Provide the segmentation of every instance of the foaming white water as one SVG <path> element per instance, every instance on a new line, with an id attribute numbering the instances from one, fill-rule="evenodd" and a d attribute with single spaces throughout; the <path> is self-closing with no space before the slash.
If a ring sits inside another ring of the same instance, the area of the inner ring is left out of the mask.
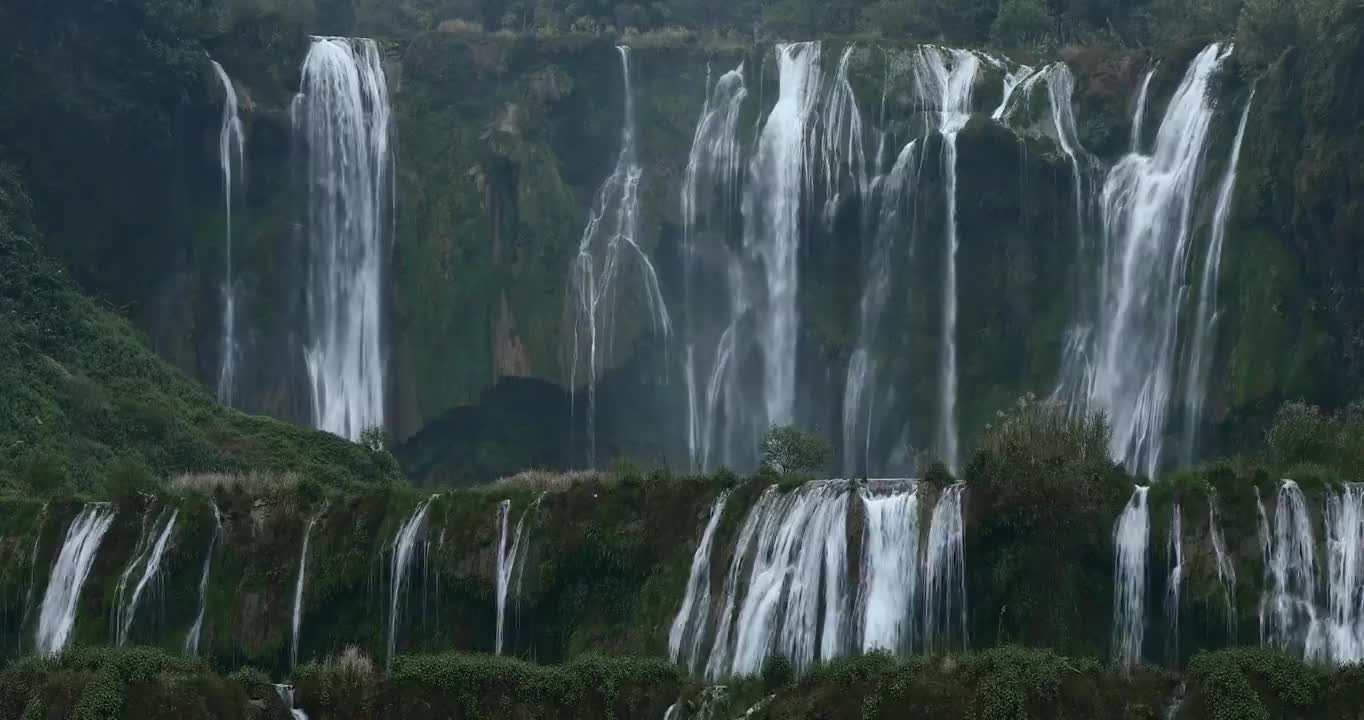
<path id="1" fill-rule="evenodd" d="M 719 495 L 714 503 L 693 557 L 688 581 L 682 603 L 669 631 L 669 656 L 674 662 L 682 664 L 693 672 L 699 672 L 702 648 L 708 623 L 711 600 L 710 578 L 711 558 L 714 537 L 730 493 L 727 489 Z"/>
<path id="2" fill-rule="evenodd" d="M 1105 410 L 1112 420 L 1111 454 L 1135 474 L 1151 477 L 1161 465 L 1167 418 L 1177 376 L 1179 310 L 1186 285 L 1187 258 L 1190 250 L 1192 210 L 1213 109 L 1208 93 L 1209 82 L 1231 51 L 1213 43 L 1195 58 L 1170 102 L 1159 129 L 1151 155 L 1128 154 L 1107 174 L 1102 195 L 1105 243 L 1101 268 L 1098 322 L 1093 351 L 1094 365 L 1086 406 Z"/>
<path id="3" fill-rule="evenodd" d="M 920 574 L 920 538 L 918 485 L 912 482 L 892 488 L 887 494 L 863 488 L 859 491 L 865 514 L 862 550 L 860 607 L 861 627 L 860 649 L 864 652 L 882 649 L 901 654 L 910 652 L 914 646 Z"/>
<path id="4" fill-rule="evenodd" d="M 524 571 L 524 558 L 523 541 L 526 531 L 525 525 L 527 518 L 537 510 L 544 496 L 543 492 L 524 509 L 511 536 L 510 548 L 508 548 L 508 531 L 511 508 L 510 500 L 501 501 L 498 506 L 499 538 L 496 573 L 497 626 L 495 640 L 495 654 L 501 655 L 504 644 L 507 602 L 512 589 L 512 578 L 515 573 L 517 577 L 516 595 L 519 596 L 521 575 Z"/>
<path id="5" fill-rule="evenodd" d="M 1267 552 L 1264 582 L 1259 614 L 1262 643 L 1308 658 L 1318 657 L 1324 653 L 1316 604 L 1317 568 L 1314 536 L 1304 496 L 1299 486 L 1293 480 L 1284 480 L 1280 487 Z"/>
<path id="6" fill-rule="evenodd" d="M 930 652 L 949 652 L 955 647 L 965 650 L 969 643 L 967 631 L 967 601 L 965 583 L 964 529 L 963 509 L 966 486 L 962 482 L 943 489 L 934 508 L 930 523 L 924 563 L 924 649 Z"/>
<path id="7" fill-rule="evenodd" d="M 39 654 L 52 655 L 61 651 L 67 643 L 75 624 L 80 594 L 104 537 L 113 522 L 116 512 L 109 503 L 88 503 L 68 527 L 60 552 L 53 567 L 39 612 L 38 624 L 35 633 L 35 644 Z"/>
<path id="8" fill-rule="evenodd" d="M 779 96 L 764 125 L 749 171 L 749 182 L 743 203 L 745 251 L 763 270 L 761 280 L 750 289 L 755 295 L 749 304 L 765 314 L 757 329 L 762 362 L 764 419 L 757 427 L 788 425 L 794 421 L 798 320 L 798 259 L 801 234 L 801 206 L 806 183 L 812 176 L 811 155 L 807 140 L 819 98 L 821 45 L 817 43 L 778 44 Z"/>
<path id="9" fill-rule="evenodd" d="M 1149 544 L 1149 509 L 1147 501 L 1148 487 L 1138 486 L 1115 524 L 1114 535 L 1115 558 L 1114 575 L 1115 579 L 1112 652 L 1114 660 L 1126 669 L 1141 662 L 1145 625 L 1145 601 Z"/>
<path id="10" fill-rule="evenodd" d="M 1364 662 L 1364 484 L 1350 483 L 1343 486 L 1339 493 L 1328 496 L 1326 508 L 1327 596 L 1328 605 L 1324 631 L 1328 657 L 1337 664 Z"/>
<path id="11" fill-rule="evenodd" d="M 315 37 L 303 65 L 301 87 L 294 106 L 295 132 L 302 140 L 306 155 L 307 201 L 306 229 L 308 266 L 305 358 L 311 386 L 313 421 L 316 427 L 354 440 L 367 428 L 385 425 L 385 361 L 381 343 L 383 334 L 382 287 L 385 238 L 392 210 L 390 129 L 391 109 L 378 46 L 373 40 Z"/>
<path id="12" fill-rule="evenodd" d="M 1178 667 L 1179 659 L 1181 594 L 1184 571 L 1184 563 L 1182 533 L 1182 513 L 1179 501 L 1176 497 L 1172 506 L 1171 519 L 1167 541 L 1166 555 L 1170 563 L 1170 568 L 1166 586 L 1166 603 L 1165 612 L 1168 624 L 1168 632 L 1166 652 L 1172 667 Z"/>
<path id="13" fill-rule="evenodd" d="M 958 379 L 956 333 L 958 300 L 956 255 L 958 250 L 956 140 L 958 134 L 970 118 L 972 92 L 979 61 L 973 53 L 963 50 L 924 46 L 916 50 L 911 64 L 918 100 L 922 110 L 930 114 L 931 121 L 943 140 L 942 164 L 945 181 L 946 217 L 940 393 L 939 445 L 944 463 L 955 473 L 960 469 L 957 412 Z"/>

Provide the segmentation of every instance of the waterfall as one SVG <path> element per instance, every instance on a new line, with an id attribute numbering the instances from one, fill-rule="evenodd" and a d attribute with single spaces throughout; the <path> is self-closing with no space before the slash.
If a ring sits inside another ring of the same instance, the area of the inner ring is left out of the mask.
<path id="1" fill-rule="evenodd" d="M 615 167 L 598 191 L 580 242 L 572 273 L 572 295 L 574 311 L 572 363 L 570 367 L 570 392 L 576 391 L 579 367 L 585 345 L 587 369 L 587 459 L 590 467 L 596 463 L 596 384 L 602 367 L 611 359 L 618 302 L 625 291 L 618 280 L 627 262 L 638 263 L 642 291 L 647 307 L 652 330 L 667 340 L 671 333 L 671 321 L 652 262 L 639 243 L 639 184 L 643 170 L 637 158 L 633 92 L 630 70 L 630 48 L 617 46 L 622 68 L 624 96 L 624 117 L 620 149 Z"/>
<path id="2" fill-rule="evenodd" d="M 513 572 L 517 573 L 517 586 L 516 595 L 520 594 L 520 577 L 524 570 L 524 551 L 522 550 L 526 519 L 538 508 L 544 496 L 543 492 L 524 510 L 515 527 L 510 549 L 507 548 L 509 519 L 511 507 L 510 499 L 500 502 L 498 506 L 499 540 L 497 559 L 497 624 L 495 644 L 495 654 L 501 655 L 503 645 L 506 607 Z"/>
<path id="3" fill-rule="evenodd" d="M 1145 74 L 1139 90 L 1132 122 L 1131 136 L 1129 152 L 1134 155 L 1140 152 L 1142 133 L 1146 111 L 1150 84 L 1157 68 L 1153 67 Z"/>
<path id="4" fill-rule="evenodd" d="M 962 511 L 966 485 L 958 483 L 943 490 L 934 508 L 930 522 L 924 569 L 924 648 L 930 652 L 950 651 L 955 644 L 965 650 L 969 643 L 967 631 L 967 601 L 965 584 L 964 531 Z"/>
<path id="5" fill-rule="evenodd" d="M 778 44 L 779 96 L 763 127 L 749 171 L 749 182 L 743 202 L 745 248 L 761 270 L 761 282 L 755 283 L 751 305 L 766 313 L 758 326 L 758 345 L 762 358 L 762 392 L 764 416 L 758 427 L 789 425 L 794 421 L 798 320 L 798 258 L 801 234 L 801 201 L 806 182 L 813 176 L 808 141 L 819 97 L 821 44 L 817 43 Z"/>
<path id="6" fill-rule="evenodd" d="M 282 702 L 290 713 L 293 720 L 308 720 L 307 714 L 302 710 L 295 707 L 294 692 L 294 686 L 285 684 L 275 684 L 275 688 Z"/>
<path id="7" fill-rule="evenodd" d="M 1322 650 L 1318 617 L 1315 603 L 1317 580 L 1314 537 L 1305 499 L 1299 486 L 1291 480 L 1284 480 L 1280 486 L 1269 544 L 1259 615 L 1262 643 L 1312 659 Z"/>
<path id="8" fill-rule="evenodd" d="M 756 673 L 769 653 L 776 651 L 788 658 L 798 673 L 809 667 L 815 660 L 840 655 L 847 651 L 845 619 L 851 608 L 848 602 L 846 524 L 850 485 L 842 480 L 811 483 L 784 495 L 774 486 L 768 488 L 748 513 L 741 528 L 722 595 L 715 638 L 706 669 L 707 677 Z M 738 601 L 741 575 L 747 576 L 741 605 Z"/>
<path id="9" fill-rule="evenodd" d="M 80 594 L 92 566 L 100 544 L 113 522 L 116 512 L 109 503 L 88 503 L 70 524 L 60 551 L 53 567 L 39 611 L 38 625 L 35 634 L 35 642 L 38 654 L 53 655 L 64 649 L 74 627 Z"/>
<path id="10" fill-rule="evenodd" d="M 163 558 L 174 530 L 178 516 L 178 509 L 173 509 L 162 526 L 155 542 L 150 549 L 140 578 L 125 606 L 119 612 L 120 621 L 116 639 L 117 646 L 125 645 L 135 616 L 139 601 L 149 582 L 159 573 Z"/>
<path id="11" fill-rule="evenodd" d="M 1011 68 L 1006 67 L 1006 62 L 985 56 L 992 63 L 1004 69 L 1003 88 L 1000 103 L 992 112 L 991 119 L 998 121 L 1003 121 L 1014 93 L 1018 88 L 1021 82 L 1032 75 L 1034 70 L 1031 66 L 1021 65 Z"/>
<path id="12" fill-rule="evenodd" d="M 1149 487 L 1138 486 L 1115 524 L 1114 535 L 1115 550 L 1113 636 L 1113 658 L 1126 669 L 1141 662 L 1145 625 L 1145 598 L 1146 592 L 1149 537 L 1149 510 L 1147 499 Z"/>
<path id="13" fill-rule="evenodd" d="M 1185 447 L 1186 463 L 1192 465 L 1195 455 L 1198 427 L 1202 419 L 1208 384 L 1211 375 L 1216 326 L 1219 317 L 1216 294 L 1219 281 L 1222 250 L 1234 194 L 1237 168 L 1248 117 L 1255 93 L 1253 86 L 1240 117 L 1227 166 L 1218 194 L 1213 216 L 1211 236 L 1203 266 L 1186 389 Z"/>
<path id="14" fill-rule="evenodd" d="M 1237 636 L 1236 626 L 1237 622 L 1235 601 L 1236 589 L 1236 576 L 1234 564 L 1228 552 L 1217 507 L 1217 497 L 1214 493 L 1209 496 L 1209 519 L 1210 537 L 1216 560 L 1219 585 L 1222 591 L 1225 606 L 1228 642 L 1235 643 Z M 1262 516 L 1264 508 L 1259 508 Z"/>
<path id="15" fill-rule="evenodd" d="M 119 637 L 122 624 L 122 616 L 128 583 L 136 569 L 142 566 L 157 530 L 165 516 L 166 508 L 163 508 L 149 528 L 148 522 L 151 512 L 150 503 L 144 510 L 140 522 L 140 528 L 137 542 L 127 564 L 120 575 L 114 594 L 115 599 L 114 614 L 111 625 L 110 634 L 115 639 Z"/>
<path id="16" fill-rule="evenodd" d="M 198 654 L 198 650 L 206 608 L 208 584 L 214 551 L 223 533 L 221 514 L 215 501 L 210 500 L 213 512 L 215 527 L 205 557 L 199 585 L 199 604 L 195 619 L 186 636 L 184 647 L 185 654 L 195 658 Z"/>
<path id="17" fill-rule="evenodd" d="M 850 358 L 844 389 L 843 416 L 843 461 L 845 474 L 851 477 L 871 473 L 870 448 L 873 426 L 874 396 L 867 389 L 877 390 L 875 361 L 872 352 L 886 302 L 890 294 L 894 244 L 904 230 L 905 224 L 903 216 L 910 212 L 910 177 L 917 174 L 919 163 L 918 140 L 907 143 L 899 154 L 889 174 L 877 181 L 871 194 L 878 205 L 872 248 L 859 309 L 858 323 L 859 331 L 857 344 Z"/>
<path id="18" fill-rule="evenodd" d="M 699 672 L 700 654 L 708 620 L 711 596 L 710 585 L 710 562 L 714 537 L 730 493 L 725 489 L 715 500 L 693 557 L 688 581 L 682 603 L 669 631 L 669 657 L 673 662 L 683 664 L 692 672 Z"/>
<path id="19" fill-rule="evenodd" d="M 318 513 L 308 522 L 303 537 L 300 553 L 299 568 L 295 586 L 292 620 L 291 667 L 296 667 L 298 662 L 298 651 L 302 612 L 302 603 L 304 594 L 309 543 L 311 534 L 322 513 Z"/>
<path id="20" fill-rule="evenodd" d="M 1209 81 L 1231 52 L 1214 43 L 1198 54 L 1172 98 L 1160 126 L 1151 156 L 1132 152 L 1117 163 L 1105 178 L 1102 199 L 1105 244 L 1100 275 L 1099 323 L 1093 340 L 1095 364 L 1087 405 L 1104 409 L 1112 419 L 1111 453 L 1136 475 L 1151 476 L 1159 469 L 1169 406 L 1176 378 L 1179 313 L 1186 286 L 1187 257 L 1191 246 L 1191 214 L 1213 109 L 1208 96 Z"/>
<path id="21" fill-rule="evenodd" d="M 859 604 L 862 631 L 860 649 L 864 652 L 882 649 L 901 655 L 913 649 L 920 556 L 919 496 L 917 483 L 895 483 L 884 492 L 862 487 L 859 492 L 864 512 L 864 522 L 860 579 L 861 589 Z"/>
<path id="22" fill-rule="evenodd" d="M 34 539 L 30 550 L 28 566 L 30 576 L 25 594 L 23 612 L 20 624 L 21 628 L 27 624 L 33 607 L 33 599 L 36 582 L 37 559 L 42 533 L 48 510 L 48 503 L 45 501 L 34 526 Z M 22 638 L 19 643 L 22 645 Z"/>
<path id="23" fill-rule="evenodd" d="M 223 285 L 223 307 L 220 369 L 217 386 L 217 398 L 225 405 L 237 405 L 237 375 L 240 352 L 236 321 L 237 299 L 233 273 L 232 210 L 234 171 L 234 158 L 236 167 L 235 176 L 245 182 L 244 153 L 245 137 L 238 111 L 238 99 L 232 82 L 222 66 L 209 58 L 224 90 L 224 101 L 219 139 L 219 157 L 223 180 L 223 191 L 225 214 L 225 269 Z"/>
<path id="24" fill-rule="evenodd" d="M 946 212 L 944 290 L 940 392 L 939 445 L 945 463 L 954 474 L 960 469 L 957 420 L 957 390 L 958 379 L 956 337 L 957 311 L 957 278 L 956 257 L 958 246 L 956 219 L 957 199 L 956 136 L 970 118 L 972 91 L 979 60 L 968 51 L 927 46 L 917 49 L 912 61 L 912 69 L 921 108 L 932 115 L 935 128 L 943 138 L 942 162 L 945 180 Z"/>
<path id="25" fill-rule="evenodd" d="M 854 184 L 854 189 L 858 196 L 865 196 L 868 183 L 864 150 L 863 124 L 854 91 L 848 77 L 849 64 L 857 46 L 849 44 L 842 53 L 823 105 L 818 114 L 821 129 L 819 147 L 823 178 L 827 181 L 825 197 L 825 220 L 831 224 L 841 199 L 841 179 L 845 170 Z"/>
<path id="26" fill-rule="evenodd" d="M 735 222 L 741 183 L 742 151 L 737 130 L 743 102 L 747 96 L 742 65 L 721 75 L 712 90 L 707 80 L 707 98 L 695 130 L 681 189 L 683 232 L 685 315 L 687 339 L 684 370 L 688 396 L 688 446 L 691 468 L 697 472 L 711 469 L 711 450 L 718 428 L 719 399 L 733 348 L 733 316 L 739 301 L 732 297 L 737 290 L 728 278 L 737 261 L 727 242 Z M 702 322 L 711 316 L 728 317 L 729 325 L 715 341 Z M 697 346 L 707 347 L 714 341 L 715 349 L 709 356 L 710 372 L 697 367 Z M 724 301 L 730 302 L 727 307 L 717 306 Z M 707 375 L 710 382 L 701 384 Z"/>
<path id="27" fill-rule="evenodd" d="M 1064 62 L 1055 62 L 1027 76 L 1001 105 L 996 118 L 1008 124 L 1015 122 L 1020 111 L 1026 114 L 1031 106 L 1033 93 L 1039 83 L 1046 83 L 1049 115 L 1051 122 L 1049 132 L 1071 164 L 1076 221 L 1076 233 L 1082 244 L 1085 238 L 1083 174 L 1080 165 L 1083 148 L 1080 142 L 1072 102 L 1074 79 L 1069 67 Z"/>
<path id="28" fill-rule="evenodd" d="M 1184 571 L 1182 537 L 1182 513 L 1178 498 L 1173 503 L 1166 552 L 1171 566 L 1167 583 L 1166 604 L 1165 608 L 1168 625 L 1168 640 L 1167 653 L 1171 667 L 1178 667 L 1179 661 L 1181 591 Z"/>
<path id="29" fill-rule="evenodd" d="M 399 628 L 399 616 L 402 593 L 415 552 L 416 541 L 419 534 L 425 527 L 431 504 L 439 495 L 434 495 L 420 503 L 407 518 L 397 531 L 389 549 L 392 560 L 389 594 L 389 605 L 387 635 L 387 661 L 390 667 L 397 648 L 397 635 Z"/>
<path id="30" fill-rule="evenodd" d="M 1329 657 L 1335 663 L 1358 663 L 1364 660 L 1364 484 L 1348 483 L 1343 486 L 1339 494 L 1330 495 L 1326 505 L 1326 531 L 1328 611 L 1325 632 L 1325 640 Z"/>
<path id="31" fill-rule="evenodd" d="M 302 83 L 295 104 L 295 131 L 306 150 L 307 205 L 306 226 L 308 269 L 306 292 L 308 319 L 304 352 L 311 388 L 313 420 L 316 427 L 351 439 L 385 422 L 385 360 L 383 350 L 383 259 L 387 249 L 384 241 L 392 214 L 390 127 L 391 109 L 379 49 L 374 40 L 315 37 L 302 67 Z"/>

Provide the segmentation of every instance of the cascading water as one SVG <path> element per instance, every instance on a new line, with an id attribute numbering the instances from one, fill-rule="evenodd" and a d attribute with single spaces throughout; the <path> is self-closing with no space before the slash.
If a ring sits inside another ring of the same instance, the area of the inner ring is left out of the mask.
<path id="1" fill-rule="evenodd" d="M 737 260 L 727 242 L 737 218 L 742 172 L 742 152 L 737 129 L 746 91 L 742 65 L 720 76 L 713 89 L 708 86 L 708 96 L 695 130 L 681 191 L 683 230 L 685 317 L 687 340 L 684 371 L 688 397 L 688 449 L 692 470 L 711 470 L 711 450 L 719 429 L 719 413 L 722 384 L 729 380 L 728 367 L 733 348 L 737 288 L 729 279 Z M 728 325 L 718 334 L 705 323 L 712 315 L 725 318 Z M 713 352 L 700 354 L 713 344 Z M 728 302 L 728 306 L 718 306 L 718 301 Z"/>
<path id="2" fill-rule="evenodd" d="M 222 518 L 218 507 L 214 501 L 210 500 L 213 512 L 215 526 L 205 557 L 199 585 L 199 602 L 195 620 L 187 633 L 183 652 L 192 657 L 197 656 L 206 608 L 208 586 L 214 552 L 219 541 L 223 534 Z"/>
<path id="3" fill-rule="evenodd" d="M 801 208 L 804 188 L 813 175 L 809 139 L 820 94 L 820 43 L 779 44 L 776 49 L 779 74 L 779 96 L 762 129 L 749 172 L 749 181 L 743 202 L 744 246 L 750 257 L 762 269 L 760 280 L 750 288 L 755 295 L 748 304 L 764 315 L 758 326 L 758 348 L 762 357 L 762 421 L 755 426 L 761 430 L 771 426 L 788 425 L 794 422 L 798 318 L 798 253 L 801 235 Z"/>
<path id="4" fill-rule="evenodd" d="M 315 37 L 303 65 L 301 87 L 294 106 L 294 129 L 306 151 L 307 204 L 306 227 L 308 270 L 306 293 L 308 319 L 304 353 L 310 382 L 313 419 L 316 427 L 351 439 L 385 422 L 385 364 L 381 341 L 383 332 L 382 287 L 386 235 L 392 211 L 390 128 L 391 113 L 386 80 L 378 47 L 373 40 Z"/>
<path id="5" fill-rule="evenodd" d="M 714 503 L 693 557 L 688 581 L 682 603 L 669 631 L 669 657 L 673 662 L 683 664 L 692 672 L 699 672 L 700 655 L 709 617 L 711 595 L 710 584 L 710 563 L 713 540 L 729 496 L 728 489 L 719 495 Z"/>
<path id="6" fill-rule="evenodd" d="M 911 212 L 910 181 L 916 175 L 920 161 L 917 140 L 907 143 L 899 154 L 889 174 L 875 182 L 871 194 L 878 205 L 872 249 L 859 308 L 859 332 L 857 344 L 850 358 L 844 390 L 843 413 L 843 462 L 846 476 L 855 477 L 871 472 L 870 446 L 873 427 L 874 395 L 869 389 L 878 389 L 875 359 L 872 354 L 883 311 L 891 290 L 892 256 L 897 239 L 904 233 L 906 215 Z"/>
<path id="7" fill-rule="evenodd" d="M 286 684 L 275 684 L 275 688 L 282 702 L 294 720 L 308 720 L 307 714 L 302 710 L 295 707 L 294 692 L 294 687 Z"/>
<path id="8" fill-rule="evenodd" d="M 1259 615 L 1262 643 L 1309 658 L 1316 657 L 1321 650 L 1320 629 L 1315 601 L 1317 581 L 1315 541 L 1303 492 L 1293 480 L 1284 480 L 1279 489 L 1273 525 L 1269 540 L 1263 590 Z"/>
<path id="9" fill-rule="evenodd" d="M 221 65 L 209 58 L 224 90 L 224 101 L 219 139 L 219 157 L 224 186 L 223 190 L 225 214 L 225 266 L 223 286 L 223 318 L 220 365 L 217 387 L 217 397 L 221 403 L 231 406 L 237 405 L 237 375 L 240 358 L 240 347 L 237 332 L 237 297 L 233 269 L 233 257 L 232 228 L 234 177 L 244 180 L 244 155 L 245 137 L 238 111 L 238 100 L 233 83 Z"/>
<path id="10" fill-rule="evenodd" d="M 41 655 L 54 655 L 64 648 L 74 627 L 80 594 L 103 539 L 113 522 L 116 512 L 109 503 L 88 503 L 72 522 L 67 531 L 62 546 L 52 570 L 39 612 L 38 624 L 35 633 L 35 645 Z"/>
<path id="11" fill-rule="evenodd" d="M 917 483 L 896 483 L 885 490 L 862 488 L 859 492 L 865 516 L 860 577 L 859 615 L 861 619 L 860 649 L 864 652 L 882 649 L 901 654 L 909 653 L 914 647 L 920 554 L 919 494 Z"/>
<path id="12" fill-rule="evenodd" d="M 610 358 L 613 345 L 617 304 L 625 290 L 620 279 L 625 263 L 638 262 L 642 294 L 647 305 L 652 330 L 663 337 L 665 345 L 671 333 L 671 322 L 653 263 L 638 242 L 639 228 L 639 185 L 643 170 L 637 158 L 633 90 L 630 71 L 630 49 L 619 45 L 624 90 L 624 118 L 620 150 L 615 168 L 598 191 L 580 242 L 573 268 L 571 289 L 574 312 L 572 361 L 570 368 L 570 392 L 577 390 L 579 365 L 585 360 L 587 367 L 587 458 L 589 467 L 596 462 L 596 384 L 601 370 Z"/>
<path id="13" fill-rule="evenodd" d="M 308 550 L 311 534 L 321 514 L 320 512 L 308 522 L 303 536 L 300 553 L 299 568 L 295 586 L 292 617 L 291 667 L 296 667 L 298 662 L 298 649 L 301 625 L 302 607 L 305 585 Z"/>
<path id="14" fill-rule="evenodd" d="M 1148 99 L 1150 84 L 1157 68 L 1153 67 L 1144 76 L 1139 91 L 1133 117 L 1129 152 L 1133 154 L 1139 153 L 1142 143 L 1142 134 Z"/>
<path id="15" fill-rule="evenodd" d="M 1217 495 L 1213 494 L 1209 496 L 1209 518 L 1210 538 L 1216 560 L 1219 585 L 1222 591 L 1225 608 L 1227 637 L 1229 642 L 1235 642 L 1237 636 L 1236 625 L 1237 620 L 1235 603 L 1236 587 L 1236 574 L 1234 565 L 1228 552 L 1217 507 Z"/>
<path id="16" fill-rule="evenodd" d="M 1197 431 L 1201 422 L 1211 373 L 1216 326 L 1219 315 L 1216 296 L 1219 281 L 1222 250 L 1234 195 L 1237 168 L 1248 117 L 1255 93 L 1253 86 L 1242 112 L 1225 173 L 1218 194 L 1212 221 L 1211 237 L 1204 260 L 1199 295 L 1185 394 L 1185 463 L 1192 465 L 1197 447 Z"/>
<path id="17" fill-rule="evenodd" d="M 387 631 L 387 662 L 390 666 L 397 650 L 397 637 L 403 591 L 415 553 L 416 542 L 419 534 L 424 530 L 431 505 L 438 495 L 434 495 L 419 504 L 399 528 L 389 548 L 392 563 L 390 580 Z"/>
<path id="18" fill-rule="evenodd" d="M 499 541 L 496 572 L 497 586 L 497 625 L 495 643 L 495 654 L 501 655 L 504 640 L 506 607 L 513 573 L 517 573 L 517 593 L 519 597 L 520 573 L 524 571 L 523 542 L 526 520 L 539 506 L 543 498 L 542 493 L 523 512 L 516 525 L 509 550 L 507 545 L 509 520 L 511 508 L 510 500 L 503 501 L 498 505 Z"/>
<path id="19" fill-rule="evenodd" d="M 1190 218 L 1213 110 L 1208 91 L 1209 81 L 1231 52 L 1214 43 L 1197 55 L 1170 102 L 1158 132 L 1151 156 L 1131 152 L 1107 174 L 1102 201 L 1105 243 L 1100 279 L 1099 310 L 1093 350 L 1094 366 L 1086 406 L 1105 410 L 1112 419 L 1111 453 L 1137 475 L 1150 476 L 1159 470 L 1169 407 L 1175 384 L 1179 317 L 1192 234 Z"/>
<path id="20" fill-rule="evenodd" d="M 1115 577 L 1112 651 L 1114 660 L 1126 669 L 1141 662 L 1145 625 L 1145 603 L 1149 541 L 1149 509 L 1147 501 L 1148 487 L 1138 486 L 1115 524 L 1114 535 L 1115 559 Z"/>
<path id="21" fill-rule="evenodd" d="M 965 585 L 963 502 L 966 486 L 959 483 L 944 489 L 934 508 L 930 523 L 924 566 L 924 648 L 930 652 L 947 652 L 955 646 L 965 650 L 969 643 L 967 632 L 967 601 Z"/>
<path id="22" fill-rule="evenodd" d="M 957 310 L 957 276 L 956 259 L 958 240 L 956 217 L 957 201 L 956 137 L 970 118 L 972 92 L 979 61 L 970 51 L 925 46 L 915 51 L 911 66 L 921 109 L 931 115 L 934 127 L 943 137 L 942 163 L 945 182 L 946 209 L 945 254 L 940 392 L 939 445 L 944 463 L 955 473 L 959 470 L 957 411 L 958 378 L 956 340 Z"/>
<path id="23" fill-rule="evenodd" d="M 114 616 L 112 620 L 110 633 L 112 637 L 118 638 L 122 624 L 122 616 L 128 583 L 136 569 L 142 566 L 157 529 L 161 525 L 167 509 L 163 508 L 149 528 L 148 522 L 152 508 L 148 504 L 141 517 L 138 539 L 129 561 L 120 575 L 115 591 Z"/>
<path id="24" fill-rule="evenodd" d="M 154 544 L 150 548 L 141 576 L 126 604 L 119 611 L 119 621 L 116 644 L 120 646 L 126 644 L 131 626 L 135 617 L 139 601 L 149 582 L 158 575 L 164 555 L 174 531 L 178 515 L 178 509 L 173 509 L 162 526 Z"/>
<path id="25" fill-rule="evenodd" d="M 831 223 L 842 198 L 841 181 L 844 173 L 853 183 L 852 191 L 860 197 L 866 195 L 868 180 L 864 147 L 863 123 L 855 94 L 848 76 L 850 62 L 857 47 L 851 44 L 844 49 L 830 84 L 827 95 L 818 115 L 820 131 L 819 150 L 822 167 L 822 176 L 826 182 L 825 195 L 825 220 Z"/>
<path id="26" fill-rule="evenodd" d="M 771 486 L 748 513 L 741 529 L 722 596 L 715 638 L 706 670 L 708 677 L 755 673 L 770 652 L 776 651 L 788 658 L 799 673 L 818 659 L 835 657 L 846 651 L 844 620 L 852 607 L 848 601 L 846 523 L 850 484 L 843 481 L 820 481 L 784 495 Z M 741 568 L 748 568 L 742 603 L 738 603 Z"/>
<path id="27" fill-rule="evenodd" d="M 1324 631 L 1327 656 L 1335 663 L 1358 663 L 1364 660 L 1364 484 L 1348 483 L 1326 500 L 1326 533 L 1328 610 Z"/>
<path id="28" fill-rule="evenodd" d="M 1170 567 L 1167 585 L 1165 614 L 1168 622 L 1167 653 L 1171 667 L 1177 667 L 1179 662 L 1181 593 L 1184 571 L 1182 535 L 1182 513 L 1178 498 L 1173 502 L 1166 552 Z"/>

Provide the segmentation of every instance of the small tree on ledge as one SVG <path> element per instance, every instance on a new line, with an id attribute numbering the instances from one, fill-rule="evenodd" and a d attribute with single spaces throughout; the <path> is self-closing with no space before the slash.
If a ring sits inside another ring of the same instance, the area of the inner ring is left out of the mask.
<path id="1" fill-rule="evenodd" d="M 826 467 L 831 454 L 830 448 L 824 441 L 812 434 L 804 432 L 793 426 L 781 426 L 772 428 L 763 438 L 760 446 L 761 456 L 761 469 L 780 475 L 796 473 L 815 473 Z"/>

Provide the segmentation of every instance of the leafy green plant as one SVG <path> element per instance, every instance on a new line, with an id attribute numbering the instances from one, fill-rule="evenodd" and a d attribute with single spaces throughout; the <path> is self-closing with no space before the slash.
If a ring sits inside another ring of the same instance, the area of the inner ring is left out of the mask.
<path id="1" fill-rule="evenodd" d="M 826 467 L 832 453 L 827 443 L 814 435 L 802 431 L 793 426 L 773 427 L 763 438 L 760 445 L 761 466 L 764 470 L 780 475 L 788 475 L 818 472 Z"/>

